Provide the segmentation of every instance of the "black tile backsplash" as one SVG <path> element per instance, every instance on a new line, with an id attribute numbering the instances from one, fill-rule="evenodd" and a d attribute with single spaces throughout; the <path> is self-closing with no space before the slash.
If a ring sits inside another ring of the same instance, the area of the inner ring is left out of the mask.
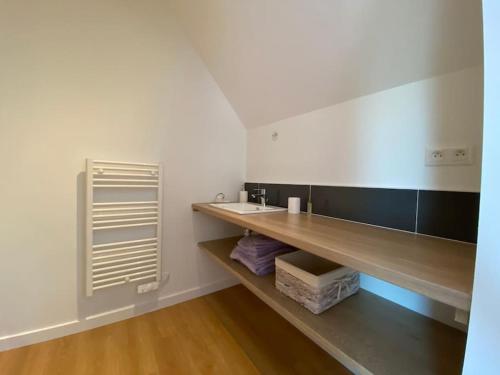
<path id="1" fill-rule="evenodd" d="M 370 224 L 408 231 L 415 231 L 416 213 L 417 190 L 372 188 L 348 187 L 326 186 L 312 186 L 312 195 L 313 213 L 333 217 Z"/>
<path id="2" fill-rule="evenodd" d="M 419 233 L 448 238 L 469 242 L 477 242 L 477 236 L 479 213 L 479 193 L 436 191 L 431 191 L 419 190 L 418 207 L 417 232 Z"/>
<path id="3" fill-rule="evenodd" d="M 259 203 L 259 199 L 250 197 L 256 188 L 265 188 L 268 204 L 287 208 L 288 197 L 292 196 L 301 197 L 301 210 L 306 211 L 310 187 L 313 206 L 313 213 L 322 215 L 402 230 L 468 242 L 476 242 L 479 212 L 479 193 L 436 191 L 401 189 L 368 188 L 360 187 L 317 186 L 301 185 L 254 183 L 246 183 L 245 188 L 249 193 L 249 201 Z"/>
<path id="4" fill-rule="evenodd" d="M 301 200 L 301 211 L 307 211 L 307 204 L 309 193 L 309 185 L 301 185 L 279 184 L 259 184 L 259 188 L 265 189 L 266 191 L 267 204 L 282 207 L 288 207 L 288 197 L 299 197 Z"/>

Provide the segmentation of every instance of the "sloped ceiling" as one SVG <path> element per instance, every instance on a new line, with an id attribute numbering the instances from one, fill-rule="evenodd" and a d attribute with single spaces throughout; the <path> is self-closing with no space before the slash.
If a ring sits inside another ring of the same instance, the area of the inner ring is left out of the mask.
<path id="1" fill-rule="evenodd" d="M 371 93 L 482 63 L 481 0 L 172 0 L 178 19 L 219 85 L 246 126 L 252 128 Z"/>

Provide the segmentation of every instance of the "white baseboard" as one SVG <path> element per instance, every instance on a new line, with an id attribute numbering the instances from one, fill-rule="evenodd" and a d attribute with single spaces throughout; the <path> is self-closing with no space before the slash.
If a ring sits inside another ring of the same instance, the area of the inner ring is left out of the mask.
<path id="1" fill-rule="evenodd" d="M 93 315 L 81 320 L 74 320 L 40 328 L 0 337 L 0 352 L 53 339 L 73 334 L 144 314 L 153 311 L 173 305 L 230 287 L 239 283 L 236 279 L 232 278 L 218 281 L 160 297 L 154 301 L 139 305 L 135 304 Z"/>

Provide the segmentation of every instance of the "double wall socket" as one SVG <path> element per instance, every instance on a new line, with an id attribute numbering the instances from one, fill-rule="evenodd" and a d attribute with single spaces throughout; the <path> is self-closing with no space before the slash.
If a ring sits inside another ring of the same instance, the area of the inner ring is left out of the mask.
<path id="1" fill-rule="evenodd" d="M 471 147 L 458 147 L 454 148 L 427 148 L 425 156 L 425 164 L 429 166 L 444 165 L 468 165 L 472 164 L 472 151 Z"/>

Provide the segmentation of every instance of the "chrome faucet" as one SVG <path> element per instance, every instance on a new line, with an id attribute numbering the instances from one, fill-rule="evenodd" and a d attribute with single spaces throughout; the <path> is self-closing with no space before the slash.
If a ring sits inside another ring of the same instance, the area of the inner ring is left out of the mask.
<path id="1" fill-rule="evenodd" d="M 252 196 L 252 198 L 260 197 L 260 201 L 262 206 L 265 207 L 266 205 L 266 190 L 264 189 L 255 189 L 253 190 L 258 191 L 258 193 L 250 195 Z"/>

